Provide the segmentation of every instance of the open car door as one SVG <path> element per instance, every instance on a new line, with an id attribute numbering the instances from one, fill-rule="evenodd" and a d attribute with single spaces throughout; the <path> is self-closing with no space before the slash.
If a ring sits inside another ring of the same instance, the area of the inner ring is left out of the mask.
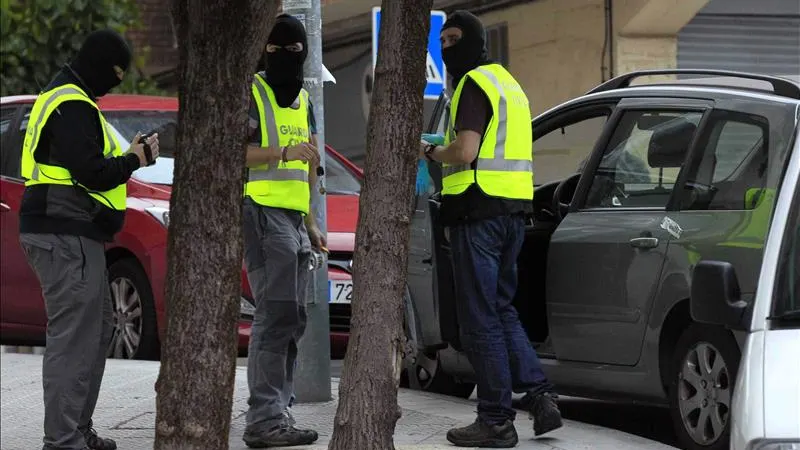
<path id="1" fill-rule="evenodd" d="M 407 359 L 407 370 L 408 384 L 413 388 L 468 398 L 474 390 L 474 384 L 457 379 L 443 370 L 440 360 L 441 352 L 446 351 L 456 359 L 467 359 L 447 347 L 460 350 L 455 309 L 451 260 L 443 229 L 438 223 L 439 197 L 441 190 L 441 165 L 426 164 L 430 178 L 429 189 L 416 195 L 411 230 L 408 281 L 409 292 L 406 298 L 406 332 L 413 349 L 413 355 Z M 449 99 L 444 92 L 437 102 L 429 123 L 425 130 L 426 133 L 444 134 L 449 116 Z"/>
<path id="2" fill-rule="evenodd" d="M 430 178 L 427 190 L 416 193 L 411 229 L 409 250 L 408 291 L 406 298 L 406 325 L 408 336 L 415 346 L 417 351 L 433 350 L 446 345 L 441 336 L 438 318 L 441 312 L 437 306 L 437 278 L 434 274 L 436 257 L 431 250 L 435 247 L 433 220 L 432 216 L 438 209 L 437 193 L 441 191 L 441 167 L 434 164 L 426 164 Z M 437 102 L 428 124 L 425 129 L 426 133 L 443 133 L 444 127 L 445 111 L 449 102 L 447 96 L 443 93 Z"/>

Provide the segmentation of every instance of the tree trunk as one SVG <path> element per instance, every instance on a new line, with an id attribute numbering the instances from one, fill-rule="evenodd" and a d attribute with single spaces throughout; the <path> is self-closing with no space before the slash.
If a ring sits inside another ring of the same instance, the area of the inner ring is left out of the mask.
<path id="1" fill-rule="evenodd" d="M 156 450 L 228 449 L 233 387 L 235 378 L 236 334 L 241 289 L 243 248 L 241 234 L 241 224 L 248 109 L 252 76 L 277 10 L 278 0 L 174 0 L 172 7 L 179 45 L 179 114 L 168 244 L 168 270 L 166 286 L 167 335 L 162 345 L 162 362 L 157 384 Z"/>
<path id="2" fill-rule="evenodd" d="M 397 403 L 397 391 L 405 340 L 402 336 L 403 296 L 407 275 L 408 250 L 415 178 L 422 126 L 427 41 L 432 0 L 383 0 L 378 57 L 375 73 L 375 88 L 371 101 L 367 140 L 366 181 L 361 195 L 354 261 L 354 296 L 350 336 L 339 393 L 339 403 L 329 450 L 382 450 L 394 448 L 393 439 L 394 430 L 401 413 Z"/>

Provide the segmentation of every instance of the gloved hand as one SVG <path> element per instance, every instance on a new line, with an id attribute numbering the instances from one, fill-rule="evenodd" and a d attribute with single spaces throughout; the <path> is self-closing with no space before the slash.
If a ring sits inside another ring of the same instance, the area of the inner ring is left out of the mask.
<path id="1" fill-rule="evenodd" d="M 422 141 L 427 144 L 444 145 L 444 136 L 439 135 L 435 134 L 429 134 L 425 133 L 423 134 L 422 135 Z"/>

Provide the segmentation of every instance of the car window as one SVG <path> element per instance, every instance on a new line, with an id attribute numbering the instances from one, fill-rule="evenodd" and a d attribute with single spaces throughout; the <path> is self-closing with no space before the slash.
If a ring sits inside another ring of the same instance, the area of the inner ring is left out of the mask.
<path id="1" fill-rule="evenodd" d="M 0 111 L 0 138 L 4 137 L 10 126 L 16 114 L 17 107 L 13 106 L 4 106 Z"/>
<path id="2" fill-rule="evenodd" d="M 795 189 L 794 197 L 782 241 L 782 249 L 778 264 L 774 299 L 773 304 L 773 315 L 778 316 L 788 312 L 800 310 L 800 184 Z"/>
<path id="3" fill-rule="evenodd" d="M 325 160 L 326 190 L 329 194 L 354 195 L 359 194 L 361 189 L 361 183 L 345 166 L 334 157 L 327 155 Z"/>
<path id="4" fill-rule="evenodd" d="M 694 111 L 656 111 L 635 110 L 624 112 L 594 173 L 584 208 L 652 207 L 661 208 L 666 207 L 703 113 Z"/>
<path id="5" fill-rule="evenodd" d="M 21 179 L 21 156 L 22 146 L 26 133 L 31 111 L 31 107 L 26 105 L 23 117 L 19 125 L 16 129 L 16 136 L 6 136 L 6 132 L 13 133 L 10 128 L 11 120 L 6 125 L 6 109 L 3 110 L 2 121 L 3 141 L 1 174 L 7 176 L 14 178 Z M 117 139 L 123 151 L 127 150 L 130 144 L 128 139 L 112 126 L 110 129 Z M 7 137 L 14 138 L 6 141 Z"/>
<path id="6" fill-rule="evenodd" d="M 5 136 L 3 159 L 2 175 L 18 179 L 21 179 L 21 156 L 22 146 L 27 128 L 28 121 L 31 110 L 31 106 L 25 107 L 24 115 L 20 124 L 16 129 L 9 126 L 8 133 L 11 135 Z"/>
<path id="7" fill-rule="evenodd" d="M 687 183 L 681 194 L 681 208 L 685 210 L 749 210 L 769 206 L 764 201 L 774 202 L 774 193 L 766 189 L 769 163 L 768 123 L 765 119 L 750 115 L 723 111 L 716 111 L 711 114 L 707 125 L 698 142 L 699 155 L 688 170 Z"/>
<path id="8" fill-rule="evenodd" d="M 174 158 L 174 149 L 176 138 L 176 133 L 177 113 L 173 111 L 112 111 L 110 112 L 103 112 L 104 118 L 110 123 L 129 141 L 133 139 L 137 132 L 146 133 L 153 131 L 159 132 L 159 151 L 160 157 Z"/>
<path id="9" fill-rule="evenodd" d="M 159 133 L 159 151 L 160 155 L 155 165 L 139 169 L 132 176 L 136 179 L 148 183 L 169 185 L 173 184 L 173 176 L 175 149 L 177 136 L 177 111 L 110 111 L 103 113 L 107 120 L 129 140 L 133 139 L 138 131 L 144 133 L 154 130 Z M 361 186 L 359 179 L 333 156 L 326 154 L 326 191 L 331 194 L 360 194 Z"/>
<path id="10" fill-rule="evenodd" d="M 562 180 L 583 170 L 585 164 L 604 128 L 608 118 L 608 112 L 601 115 L 580 120 L 552 131 L 536 139 L 533 145 L 534 163 L 534 180 L 537 185 Z"/>
<path id="11" fill-rule="evenodd" d="M 16 116 L 18 110 L 16 106 L 4 106 L 0 111 L 0 145 L 2 145 L 2 149 L 0 149 L 0 174 L 7 176 L 11 176 L 13 160 L 19 156 L 14 156 L 15 150 L 11 144 L 11 141 L 6 141 L 10 136 L 9 130 Z"/>
<path id="12" fill-rule="evenodd" d="M 437 134 L 444 135 L 449 117 L 450 112 L 449 108 L 450 104 L 450 100 L 446 92 L 442 92 L 437 100 L 432 114 L 429 123 L 426 128 L 426 132 Z"/>

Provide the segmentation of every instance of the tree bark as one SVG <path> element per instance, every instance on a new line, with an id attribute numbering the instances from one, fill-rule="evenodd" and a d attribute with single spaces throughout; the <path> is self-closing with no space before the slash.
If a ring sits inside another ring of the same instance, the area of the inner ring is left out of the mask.
<path id="1" fill-rule="evenodd" d="M 228 449 L 236 357 L 236 332 L 241 291 L 243 250 L 241 224 L 248 109 L 252 76 L 279 4 L 278 0 L 173 0 L 172 11 L 179 41 L 179 106 L 177 140 L 168 240 L 168 269 L 166 285 L 166 337 L 162 345 L 162 363 L 157 383 L 156 450 Z"/>
<path id="2" fill-rule="evenodd" d="M 361 195 L 354 261 L 354 295 L 350 336 L 339 393 L 339 401 L 329 450 L 382 450 L 394 448 L 393 436 L 396 423 L 402 414 L 397 402 L 397 391 L 405 340 L 402 336 L 403 294 L 407 277 L 409 230 L 414 194 L 414 182 L 422 129 L 427 39 L 429 31 L 432 0 L 383 0 L 378 56 L 375 72 L 375 88 L 371 101 L 368 129 L 365 185 Z"/>

